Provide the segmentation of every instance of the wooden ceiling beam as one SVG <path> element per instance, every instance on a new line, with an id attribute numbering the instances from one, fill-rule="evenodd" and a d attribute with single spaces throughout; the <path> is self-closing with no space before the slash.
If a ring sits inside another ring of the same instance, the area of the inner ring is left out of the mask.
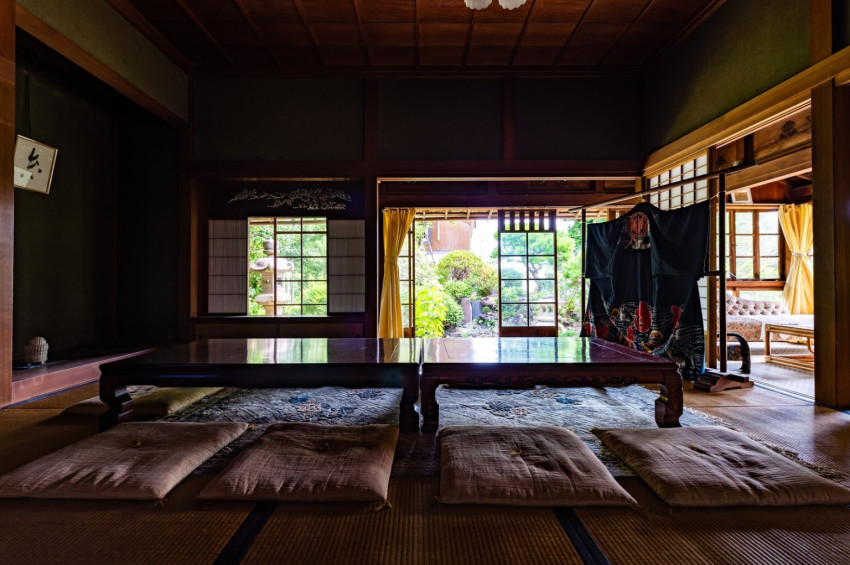
<path id="1" fill-rule="evenodd" d="M 277 67 L 282 67 L 278 56 L 272 49 L 263 33 L 257 26 L 247 9 L 245 7 L 242 0 L 232 0 L 241 13 L 254 34 L 263 46 L 265 50 Z"/>
<path id="2" fill-rule="evenodd" d="M 187 6 L 183 0 L 175 0 L 176 4 L 182 9 L 187 16 L 194 24 L 206 37 L 209 41 L 220 53 L 231 66 L 236 66 L 232 58 L 229 54 L 215 37 L 209 30 L 200 20 L 191 9 Z"/>

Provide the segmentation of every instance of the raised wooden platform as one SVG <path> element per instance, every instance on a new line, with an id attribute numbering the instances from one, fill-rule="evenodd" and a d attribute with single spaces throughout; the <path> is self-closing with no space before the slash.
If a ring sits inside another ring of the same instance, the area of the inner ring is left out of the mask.
<path id="1" fill-rule="evenodd" d="M 152 351 L 153 347 L 139 350 L 118 352 L 80 359 L 54 362 L 38 367 L 13 371 L 12 382 L 12 397 L 11 404 L 16 404 L 41 396 L 54 393 L 77 386 L 98 381 L 101 375 L 100 368 L 101 364 L 131 357 Z"/>

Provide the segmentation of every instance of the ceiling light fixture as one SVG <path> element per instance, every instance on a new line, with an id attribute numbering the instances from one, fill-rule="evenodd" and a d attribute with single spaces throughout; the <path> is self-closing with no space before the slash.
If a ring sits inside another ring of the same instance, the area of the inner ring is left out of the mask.
<path id="1" fill-rule="evenodd" d="M 492 0 L 464 0 L 467 7 L 474 10 L 481 10 L 486 8 L 491 4 Z M 512 10 L 524 4 L 526 0 L 498 0 L 499 5 L 504 9 L 508 10 Z"/>

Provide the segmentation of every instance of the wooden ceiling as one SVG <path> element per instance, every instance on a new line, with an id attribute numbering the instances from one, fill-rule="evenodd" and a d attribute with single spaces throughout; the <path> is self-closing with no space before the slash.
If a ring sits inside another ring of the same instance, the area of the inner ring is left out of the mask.
<path id="1" fill-rule="evenodd" d="M 326 73 L 341 72 L 350 74 L 421 73 L 548 75 L 614 74 L 635 71 L 678 43 L 726 0 L 530 0 L 515 10 L 505 10 L 494 0 L 487 9 L 471 11 L 462 0 L 107 0 L 113 7 L 179 65 L 193 74 L 220 75 L 234 74 L 257 75 Z"/>

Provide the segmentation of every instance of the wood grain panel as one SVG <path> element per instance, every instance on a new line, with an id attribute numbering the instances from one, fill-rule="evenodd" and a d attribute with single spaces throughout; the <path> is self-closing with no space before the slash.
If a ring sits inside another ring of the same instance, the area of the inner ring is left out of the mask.
<path id="1" fill-rule="evenodd" d="M 418 27 L 419 35 L 419 43 L 422 48 L 437 46 L 466 46 L 470 26 L 466 23 L 442 23 L 436 24 L 420 23 Z"/>
<path id="2" fill-rule="evenodd" d="M 304 22 L 348 22 L 355 23 L 358 21 L 352 0 L 296 0 L 295 4 Z"/>
<path id="3" fill-rule="evenodd" d="M 531 22 L 551 22 L 555 23 L 570 22 L 576 23 L 581 20 L 587 9 L 591 4 L 592 0 L 536 0 L 531 14 L 529 20 Z"/>
<path id="4" fill-rule="evenodd" d="M 9 76 L 0 77 L 0 157 L 0 228 L 0 361 L 0 407 L 9 405 L 12 400 L 12 394 L 13 324 L 12 320 L 13 294 L 14 222 L 13 158 L 15 134 L 15 78 L 14 73 Z M 5 67 L 14 65 L 15 53 L 15 0 L 0 0 L 0 62 Z"/>
<path id="5" fill-rule="evenodd" d="M 381 22 L 385 23 L 402 22 L 413 23 L 416 19 L 416 14 L 417 0 L 355 0 L 357 12 L 362 23 L 373 22 Z"/>
<path id="6" fill-rule="evenodd" d="M 259 22 L 271 23 L 292 22 L 302 22 L 301 17 L 295 5 L 295 0 L 274 0 L 274 3 L 267 0 L 240 0 L 250 14 L 253 20 Z"/>
<path id="7" fill-rule="evenodd" d="M 415 45 L 415 25 L 411 23 L 387 23 L 373 24 L 363 23 L 362 28 L 363 38 L 367 45 L 374 46 L 409 46 L 411 47 Z"/>
<path id="8" fill-rule="evenodd" d="M 594 72 L 590 67 L 606 65 L 606 72 L 624 72 L 618 68 L 639 68 L 691 32 L 722 0 L 530 0 L 514 10 L 505 10 L 495 0 L 484 10 L 470 10 L 462 0 L 183 0 L 106 0 L 166 53 L 206 75 L 240 72 L 250 74 L 315 71 L 332 67 L 361 67 L 358 72 L 374 67 L 394 66 L 430 74 L 434 66 L 446 67 L 441 72 L 467 76 L 501 65 L 507 75 L 516 76 L 524 70 L 546 68 L 562 73 L 564 67 L 574 67 L 576 73 Z M 467 45 L 493 47 L 493 54 L 476 50 L 469 56 L 447 48 Z M 551 49 L 526 49 L 530 47 L 562 47 L 561 57 L 553 56 Z M 407 47 L 415 50 L 382 50 L 375 47 Z M 360 47 L 360 52 L 336 49 L 338 46 Z M 290 49 L 285 46 L 314 47 L 310 49 Z"/>

